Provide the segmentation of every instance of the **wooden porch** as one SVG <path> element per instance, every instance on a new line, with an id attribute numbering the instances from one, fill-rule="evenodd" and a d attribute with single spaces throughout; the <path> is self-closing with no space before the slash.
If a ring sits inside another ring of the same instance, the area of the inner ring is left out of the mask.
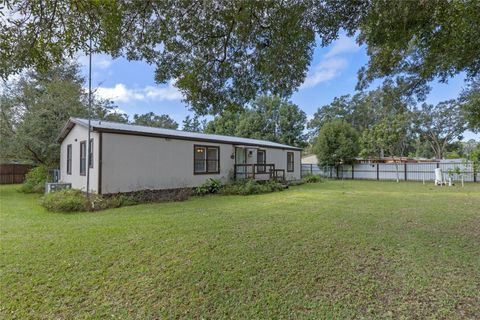
<path id="1" fill-rule="evenodd" d="M 285 169 L 276 169 L 274 164 L 234 164 L 234 180 L 244 179 L 265 180 L 270 180 L 285 181 Z"/>

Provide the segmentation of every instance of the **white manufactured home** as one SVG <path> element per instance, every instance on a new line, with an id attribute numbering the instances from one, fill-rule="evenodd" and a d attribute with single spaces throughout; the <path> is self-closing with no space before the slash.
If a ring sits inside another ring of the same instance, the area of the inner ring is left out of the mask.
<path id="1" fill-rule="evenodd" d="M 105 194 L 143 190 L 147 189 L 154 190 L 185 188 L 199 186 L 209 178 L 218 179 L 225 183 L 234 179 L 250 178 L 259 180 L 278 179 L 287 181 L 300 179 L 301 169 L 301 149 L 296 147 L 263 140 L 199 133 L 94 120 L 91 121 L 90 141 L 88 144 L 88 119 L 71 118 L 61 131 L 58 140 L 61 144 L 60 167 L 60 182 L 71 183 L 73 188 L 86 190 L 87 180 L 87 165 L 90 173 L 90 191 Z"/>

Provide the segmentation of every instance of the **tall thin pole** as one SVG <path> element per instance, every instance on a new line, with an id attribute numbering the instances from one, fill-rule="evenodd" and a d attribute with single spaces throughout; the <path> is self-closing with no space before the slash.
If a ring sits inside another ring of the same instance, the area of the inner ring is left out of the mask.
<path id="1" fill-rule="evenodd" d="M 94 160 L 90 158 L 91 151 L 90 149 L 91 145 L 90 141 L 91 137 L 91 115 L 92 93 L 91 81 L 92 67 L 92 40 L 90 36 L 89 43 L 89 71 L 88 88 L 89 86 L 88 93 L 88 133 L 87 146 L 89 147 L 85 148 L 88 150 L 87 155 L 87 178 L 86 187 L 87 197 L 91 196 L 90 195 L 90 162 Z"/>

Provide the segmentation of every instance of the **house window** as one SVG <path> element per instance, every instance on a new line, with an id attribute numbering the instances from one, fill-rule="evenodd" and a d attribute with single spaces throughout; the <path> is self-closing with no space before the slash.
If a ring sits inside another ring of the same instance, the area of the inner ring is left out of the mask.
<path id="1" fill-rule="evenodd" d="M 66 166 L 67 174 L 70 175 L 71 175 L 72 171 L 72 145 L 70 144 L 68 145 L 67 146 L 67 161 Z"/>
<path id="2" fill-rule="evenodd" d="M 90 142 L 88 150 L 88 163 L 90 168 L 93 168 L 93 150 L 94 146 L 93 139 L 90 139 Z"/>
<path id="3" fill-rule="evenodd" d="M 266 166 L 261 166 L 259 165 L 267 163 L 266 162 L 266 151 L 264 150 L 257 150 L 257 163 L 259 166 L 258 165 L 257 168 L 257 172 L 260 173 L 265 173 L 266 171 Z"/>
<path id="4" fill-rule="evenodd" d="M 86 175 L 86 141 L 81 141 L 80 144 L 80 175 Z"/>
<path id="5" fill-rule="evenodd" d="M 294 153 L 292 152 L 287 152 L 287 172 L 293 172 L 294 170 Z"/>
<path id="6" fill-rule="evenodd" d="M 194 145 L 194 173 L 198 174 L 219 173 L 219 147 L 202 146 Z"/>

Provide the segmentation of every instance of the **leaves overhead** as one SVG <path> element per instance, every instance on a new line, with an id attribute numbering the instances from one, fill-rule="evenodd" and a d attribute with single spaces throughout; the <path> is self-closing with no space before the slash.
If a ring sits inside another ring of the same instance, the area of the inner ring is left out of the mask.
<path id="1" fill-rule="evenodd" d="M 192 109 L 199 114 L 215 114 L 227 108 L 244 105 L 260 94 L 275 94 L 283 97 L 291 94 L 304 80 L 306 71 L 310 63 L 317 35 L 324 46 L 337 38 L 340 27 L 353 28 L 361 10 L 355 1 L 259 1 L 253 0 L 231 1 L 109 1 L 41 1 L 11 0 L 6 3 L 5 15 L 2 19 L 0 42 L 0 74 L 3 78 L 25 67 L 45 68 L 79 52 L 88 52 L 88 38 L 92 38 L 94 52 L 105 52 L 117 56 L 121 55 L 133 60 L 143 60 L 156 66 L 155 80 L 160 84 L 173 79 Z"/>
<path id="2" fill-rule="evenodd" d="M 475 78 L 474 78 L 466 89 L 462 93 L 459 100 L 462 106 L 462 111 L 465 117 L 468 122 L 468 127 L 473 131 L 480 132 L 480 74 Z"/>
<path id="3" fill-rule="evenodd" d="M 415 90 L 438 77 L 443 81 L 461 72 L 465 72 L 470 79 L 480 73 L 480 2 L 474 0 L 458 1 L 431 0 L 427 1 L 392 1 L 378 0 L 370 2 L 370 7 L 367 14 L 362 18 L 359 27 L 359 42 L 366 44 L 370 59 L 366 67 L 362 68 L 359 75 L 359 87 L 363 88 L 375 79 L 396 76 L 399 83 L 407 84 L 410 93 L 416 93 Z"/>
<path id="4" fill-rule="evenodd" d="M 480 2 L 473 0 L 459 1 L 313 0 L 265 1 L 249 0 L 229 1 L 225 0 L 103 1 L 47 1 L 7 0 L 0 16 L 0 77 L 5 77 L 29 67 L 45 69 L 80 52 L 89 52 L 88 39 L 92 39 L 94 52 L 126 57 L 133 60 L 142 60 L 156 66 L 155 80 L 160 84 L 173 79 L 189 105 L 198 115 L 215 114 L 247 105 L 259 95 L 270 94 L 287 97 L 303 82 L 316 44 L 327 45 L 337 38 L 340 30 L 345 30 L 350 37 L 356 34 L 358 43 L 365 44 L 370 61 L 359 73 L 359 88 L 366 88 L 374 79 L 391 78 L 408 94 L 416 94 L 423 99 L 427 83 L 437 78 L 447 82 L 449 77 L 464 72 L 471 79 L 480 73 Z"/>

